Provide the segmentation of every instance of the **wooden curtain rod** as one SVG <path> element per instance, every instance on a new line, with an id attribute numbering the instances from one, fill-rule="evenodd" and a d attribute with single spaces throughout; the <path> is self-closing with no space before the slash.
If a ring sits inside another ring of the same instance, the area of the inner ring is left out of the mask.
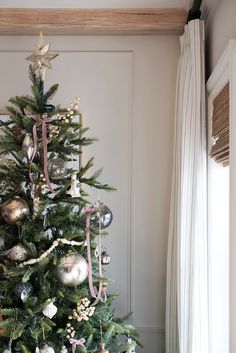
<path id="1" fill-rule="evenodd" d="M 0 35 L 29 35 L 38 34 L 41 29 L 46 34 L 54 34 L 58 35 L 69 34 L 162 34 L 182 34 L 188 13 L 183 9 L 140 9 L 67 9 L 56 9 L 2 8 L 0 11 Z"/>

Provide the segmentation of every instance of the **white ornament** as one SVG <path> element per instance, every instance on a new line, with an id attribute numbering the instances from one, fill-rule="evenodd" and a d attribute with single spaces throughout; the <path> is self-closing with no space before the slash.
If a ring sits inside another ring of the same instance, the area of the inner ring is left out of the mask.
<path id="1" fill-rule="evenodd" d="M 35 352 L 35 353 L 39 353 L 40 352 L 39 347 L 36 347 Z"/>
<path id="2" fill-rule="evenodd" d="M 60 353 L 68 353 L 68 351 L 66 347 L 64 346 L 63 346 L 60 351 Z"/>
<path id="3" fill-rule="evenodd" d="M 47 317 L 51 319 L 56 315 L 58 309 L 57 308 L 53 303 L 54 302 L 49 302 L 44 306 L 43 310 L 43 314 Z"/>
<path id="4" fill-rule="evenodd" d="M 71 196 L 72 197 L 79 197 L 81 196 L 80 191 L 80 184 L 78 180 L 77 179 L 77 174 L 76 172 L 71 175 L 71 185 L 69 189 L 66 193 L 66 194 Z"/>
<path id="5" fill-rule="evenodd" d="M 136 353 L 135 346 L 136 348 L 136 342 L 133 341 L 132 338 L 128 338 L 128 342 L 127 342 L 129 345 L 129 347 L 126 353 Z"/>
<path id="6" fill-rule="evenodd" d="M 46 344 L 42 346 L 39 350 L 40 353 L 55 353 L 54 349 Z"/>

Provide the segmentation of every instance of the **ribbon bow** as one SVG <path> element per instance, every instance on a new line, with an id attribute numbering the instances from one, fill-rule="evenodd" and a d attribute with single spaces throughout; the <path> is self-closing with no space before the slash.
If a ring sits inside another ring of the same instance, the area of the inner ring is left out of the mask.
<path id="1" fill-rule="evenodd" d="M 36 154 L 37 148 L 37 125 L 41 120 L 42 125 L 42 129 L 43 147 L 43 153 L 44 171 L 44 175 L 47 182 L 48 187 L 51 192 L 55 192 L 50 182 L 49 176 L 48 173 L 48 169 L 47 150 L 47 130 L 46 123 L 48 123 L 52 120 L 51 119 L 47 117 L 47 118 L 40 119 L 40 116 L 36 115 L 33 115 L 32 117 L 35 121 L 35 123 L 33 127 L 33 136 L 34 144 L 32 156 L 30 160 L 30 162 L 32 162 Z"/>
<path id="2" fill-rule="evenodd" d="M 82 338 L 78 340 L 78 339 L 71 338 L 70 337 L 69 342 L 72 346 L 72 353 L 75 353 L 76 351 L 77 346 L 80 346 L 85 347 L 84 344 L 87 341 L 83 338 Z"/>

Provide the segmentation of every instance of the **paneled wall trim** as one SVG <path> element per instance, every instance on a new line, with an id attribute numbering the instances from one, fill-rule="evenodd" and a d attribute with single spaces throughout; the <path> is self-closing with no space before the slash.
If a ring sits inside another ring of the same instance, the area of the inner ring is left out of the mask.
<path id="1" fill-rule="evenodd" d="M 11 34 L 15 35 L 22 34 L 33 34 L 38 33 L 40 29 L 46 34 L 138 34 L 155 34 L 159 33 L 166 34 L 182 34 L 187 14 L 184 9 L 144 9 L 58 9 L 36 9 L 2 8 L 0 11 L 0 34 Z"/>

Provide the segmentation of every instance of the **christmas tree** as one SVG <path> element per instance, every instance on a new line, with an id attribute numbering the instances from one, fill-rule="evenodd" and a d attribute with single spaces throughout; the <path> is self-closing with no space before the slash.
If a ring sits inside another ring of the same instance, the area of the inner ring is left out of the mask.
<path id="1" fill-rule="evenodd" d="M 31 353 L 88 352 L 92 353 L 110 351 L 114 352 L 135 351 L 137 333 L 131 325 L 125 324 L 123 319 L 116 318 L 112 305 L 116 296 L 108 294 L 109 279 L 104 275 L 103 266 L 109 263 L 111 259 L 102 246 L 102 238 L 104 231 L 112 221 L 112 212 L 101 201 L 91 206 L 86 186 L 110 191 L 114 189 L 98 180 L 101 170 L 90 175 L 90 169 L 93 165 L 93 158 L 83 165 L 78 163 L 84 146 L 91 144 L 95 140 L 85 136 L 88 129 L 82 127 L 78 98 L 67 110 L 48 103 L 59 87 L 55 84 L 46 91 L 45 86 L 45 68 L 51 68 L 51 60 L 57 56 L 44 41 L 42 34 L 34 52 L 26 59 L 32 62 L 29 69 L 32 95 L 17 96 L 10 99 L 8 108 L 9 116 L 8 121 L 1 121 L 0 156 L 1 160 L 0 175 L 1 216 L 0 221 L 0 350 L 5 353 L 14 352 Z M 123 335 L 128 340 L 121 340 Z"/>

